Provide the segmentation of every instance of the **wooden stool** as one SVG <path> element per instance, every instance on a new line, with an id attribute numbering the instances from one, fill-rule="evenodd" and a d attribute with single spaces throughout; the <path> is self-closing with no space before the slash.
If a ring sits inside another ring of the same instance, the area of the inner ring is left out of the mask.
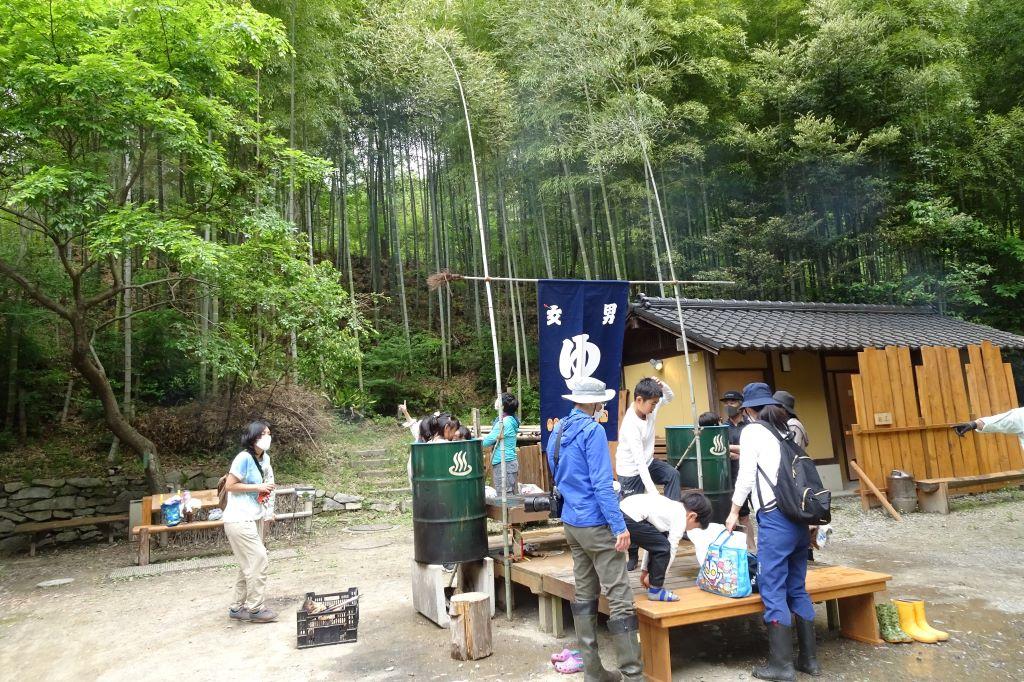
<path id="1" fill-rule="evenodd" d="M 490 603 L 490 595 L 480 592 L 468 592 L 452 596 L 450 604 L 451 657 L 457 660 L 477 660 L 493 654 Z"/>

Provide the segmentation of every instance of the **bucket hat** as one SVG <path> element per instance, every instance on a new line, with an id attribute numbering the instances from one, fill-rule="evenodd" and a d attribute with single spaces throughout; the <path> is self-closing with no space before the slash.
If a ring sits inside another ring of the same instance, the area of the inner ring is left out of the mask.
<path id="1" fill-rule="evenodd" d="M 743 401 L 741 408 L 756 408 L 768 405 L 781 405 L 781 403 L 773 397 L 770 389 L 766 383 L 754 382 L 746 385 L 742 391 Z"/>
<path id="2" fill-rule="evenodd" d="M 586 377 L 576 381 L 570 394 L 563 394 L 562 398 L 578 404 L 604 403 L 610 401 L 615 395 L 615 390 L 611 389 L 606 389 L 606 384 L 598 379 L 591 377 Z"/>
<path id="3" fill-rule="evenodd" d="M 783 390 L 779 390 L 774 393 L 772 397 L 782 405 L 790 415 L 792 417 L 797 417 L 795 410 L 795 397 L 787 391 Z"/>

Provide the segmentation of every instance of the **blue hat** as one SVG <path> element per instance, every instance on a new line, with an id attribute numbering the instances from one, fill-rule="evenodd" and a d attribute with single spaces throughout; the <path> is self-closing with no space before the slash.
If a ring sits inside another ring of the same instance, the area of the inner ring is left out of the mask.
<path id="1" fill-rule="evenodd" d="M 781 405 L 781 403 L 773 397 L 772 391 L 766 383 L 755 382 L 747 384 L 742 390 L 743 402 L 740 408 L 757 408 L 769 405 Z"/>

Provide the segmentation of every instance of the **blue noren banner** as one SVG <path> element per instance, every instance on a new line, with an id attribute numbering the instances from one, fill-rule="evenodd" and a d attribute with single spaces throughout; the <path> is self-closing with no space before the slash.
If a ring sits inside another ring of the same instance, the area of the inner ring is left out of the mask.
<path id="1" fill-rule="evenodd" d="M 548 437 L 554 425 L 571 410 L 572 405 L 561 396 L 570 393 L 574 381 L 584 377 L 594 377 L 604 382 L 608 388 L 616 391 L 615 397 L 606 404 L 607 419 L 602 422 L 610 441 L 617 437 L 618 392 L 621 373 L 621 361 L 625 321 L 628 310 L 628 283 L 624 281 L 542 280 L 538 283 L 540 396 L 540 422 L 542 447 L 546 449 Z"/>

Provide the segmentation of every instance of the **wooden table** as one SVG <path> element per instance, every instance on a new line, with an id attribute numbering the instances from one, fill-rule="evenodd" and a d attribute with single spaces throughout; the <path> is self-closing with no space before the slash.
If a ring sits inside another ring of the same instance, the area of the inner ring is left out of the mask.
<path id="1" fill-rule="evenodd" d="M 147 565 L 150 559 L 150 541 L 153 536 L 160 538 L 161 543 L 170 534 L 219 528 L 223 526 L 223 521 L 196 520 L 191 522 L 184 522 L 172 527 L 153 522 L 154 515 L 159 519 L 161 515 L 161 502 L 171 498 L 172 494 L 150 496 L 143 498 L 140 524 L 132 529 L 132 536 L 138 536 L 139 548 L 137 558 L 138 565 Z M 274 494 L 278 496 L 303 494 L 304 510 L 284 513 L 275 513 L 273 519 L 266 519 L 265 523 L 280 520 L 305 518 L 307 531 L 311 529 L 313 513 L 313 497 L 314 489 L 310 486 L 286 486 L 276 488 Z M 211 509 L 219 506 L 219 496 L 216 488 L 207 490 L 190 491 L 191 498 L 201 503 L 201 509 Z"/>
<path id="2" fill-rule="evenodd" d="M 147 496 L 143 498 L 141 525 L 150 525 L 153 523 L 154 513 L 158 519 L 162 511 L 161 508 L 162 503 L 170 499 L 174 494 L 167 494 Z M 208 490 L 190 491 L 191 499 L 200 501 L 202 509 L 207 509 L 219 506 L 219 498 L 217 489 L 210 489 Z"/>
<path id="3" fill-rule="evenodd" d="M 526 523 L 533 522 L 546 521 L 550 519 L 550 515 L 549 511 L 527 512 L 522 504 L 518 506 L 509 506 L 508 511 L 508 523 L 511 525 L 520 525 Z M 501 504 L 486 504 L 486 511 L 488 518 L 500 522 L 502 518 Z"/>

